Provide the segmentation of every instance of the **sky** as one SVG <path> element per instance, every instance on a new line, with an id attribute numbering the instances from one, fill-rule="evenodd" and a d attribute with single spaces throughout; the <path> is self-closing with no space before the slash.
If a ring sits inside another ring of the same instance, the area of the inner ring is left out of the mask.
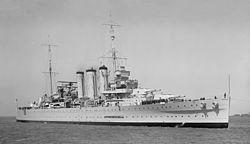
<path id="1" fill-rule="evenodd" d="M 108 34 L 108 28 L 102 25 L 109 21 L 109 13 L 112 12 L 112 19 L 122 26 L 116 29 L 117 39 L 115 46 L 120 56 L 128 58 L 127 69 L 131 71 L 131 77 L 138 80 L 141 87 L 160 89 L 166 93 L 185 95 L 190 98 L 222 96 L 224 92 L 228 92 L 228 75 L 231 75 L 231 114 L 250 112 L 250 49 L 249 45 L 250 39 L 250 1 L 245 0 L 131 0 L 21 0 L 0 0 L 0 112 L 0 116 L 14 116 L 16 106 L 26 105 L 42 96 L 46 88 L 44 72 L 48 70 L 48 50 L 43 44 L 50 42 L 59 46 L 52 49 L 54 70 L 58 72 L 57 80 L 76 80 L 76 71 L 93 66 L 98 66 L 98 57 L 105 55 L 110 49 Z M 18 104 L 14 101 L 18 98 Z"/>

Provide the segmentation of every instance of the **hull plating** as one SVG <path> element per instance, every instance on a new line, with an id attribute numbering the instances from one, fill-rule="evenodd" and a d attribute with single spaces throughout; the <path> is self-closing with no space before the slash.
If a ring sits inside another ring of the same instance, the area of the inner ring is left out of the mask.
<path id="1" fill-rule="evenodd" d="M 75 123 L 79 124 L 102 125 L 110 125 L 133 126 L 160 126 L 167 127 L 165 126 L 174 127 L 195 127 L 218 128 L 227 128 L 229 119 L 229 99 L 214 100 L 216 99 L 210 99 L 208 100 L 189 101 L 183 102 L 178 102 L 162 104 L 139 105 L 135 106 L 95 107 L 71 108 L 49 109 L 34 109 L 18 110 L 16 120 L 20 122 L 41 122 L 64 123 Z M 215 109 L 213 106 L 213 101 L 219 103 L 219 107 Z M 200 106 L 202 103 L 206 103 L 206 107 L 205 109 Z"/>

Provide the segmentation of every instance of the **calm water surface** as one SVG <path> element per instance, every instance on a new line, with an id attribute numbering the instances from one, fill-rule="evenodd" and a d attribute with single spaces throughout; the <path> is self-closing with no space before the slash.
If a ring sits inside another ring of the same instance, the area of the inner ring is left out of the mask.
<path id="1" fill-rule="evenodd" d="M 250 143 L 250 117 L 230 117 L 230 127 L 227 129 L 218 129 L 196 128 L 180 128 L 152 127 L 108 126 L 92 126 L 88 125 L 68 124 L 56 124 L 34 123 L 24 123 L 16 122 L 14 117 L 0 117 L 0 143 L 3 144 L 53 144 L 59 144 L 63 143 L 66 144 L 70 143 L 81 144 L 111 144 L 109 143 L 118 144 L 147 144 L 151 143 L 156 144 L 160 143 L 175 144 L 184 144 L 195 143 L 199 144 L 203 143 L 207 144 L 222 143 L 228 144 L 233 143 L 245 144 Z"/>

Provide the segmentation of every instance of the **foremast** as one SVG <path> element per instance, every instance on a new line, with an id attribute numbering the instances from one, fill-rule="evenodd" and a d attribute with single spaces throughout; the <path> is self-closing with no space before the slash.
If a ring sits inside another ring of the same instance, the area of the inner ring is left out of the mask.
<path id="1" fill-rule="evenodd" d="M 107 59 L 111 60 L 112 65 L 110 69 L 111 69 L 109 73 L 110 81 L 109 85 L 110 85 L 109 89 L 103 92 L 103 94 L 109 97 L 117 96 L 121 98 L 121 97 L 125 97 L 132 93 L 133 89 L 137 88 L 138 82 L 137 80 L 133 80 L 129 79 L 130 73 L 130 71 L 125 70 L 125 66 L 121 64 L 122 59 L 123 60 L 126 61 L 127 59 L 128 58 L 118 57 L 118 51 L 116 50 L 115 43 L 116 37 L 115 33 L 115 29 L 116 27 L 120 27 L 120 25 L 115 23 L 114 23 L 111 19 L 109 23 L 102 24 L 105 26 L 108 26 L 109 28 L 109 33 L 111 52 L 111 56 L 106 57 L 106 56 L 100 57 L 103 59 Z"/>
<path id="2" fill-rule="evenodd" d="M 116 36 L 115 35 L 115 29 L 113 28 L 117 27 L 121 27 L 120 26 L 119 24 L 115 24 L 115 23 L 111 21 L 111 22 L 103 24 L 104 26 L 108 26 L 110 28 L 109 31 L 110 42 L 111 52 L 111 57 L 108 57 L 104 56 L 100 58 L 105 59 L 111 59 L 112 61 L 112 68 L 111 73 L 113 78 L 115 75 L 115 73 L 118 69 L 120 65 L 119 65 L 118 61 L 121 60 L 127 60 L 127 58 L 119 57 L 118 56 L 118 51 L 116 50 L 115 43 Z"/>

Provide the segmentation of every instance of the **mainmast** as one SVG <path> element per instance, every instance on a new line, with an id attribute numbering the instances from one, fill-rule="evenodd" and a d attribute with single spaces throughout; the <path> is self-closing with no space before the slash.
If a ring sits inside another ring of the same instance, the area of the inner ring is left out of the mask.
<path id="1" fill-rule="evenodd" d="M 43 46 L 48 46 L 48 50 L 49 60 L 49 73 L 48 71 L 49 75 L 50 87 L 50 93 L 52 97 L 53 93 L 53 86 L 52 77 L 53 72 L 54 73 L 56 73 L 52 71 L 52 52 L 51 48 L 53 47 L 57 47 L 57 45 L 53 44 L 52 45 L 49 41 L 47 44 L 43 44 Z"/>

